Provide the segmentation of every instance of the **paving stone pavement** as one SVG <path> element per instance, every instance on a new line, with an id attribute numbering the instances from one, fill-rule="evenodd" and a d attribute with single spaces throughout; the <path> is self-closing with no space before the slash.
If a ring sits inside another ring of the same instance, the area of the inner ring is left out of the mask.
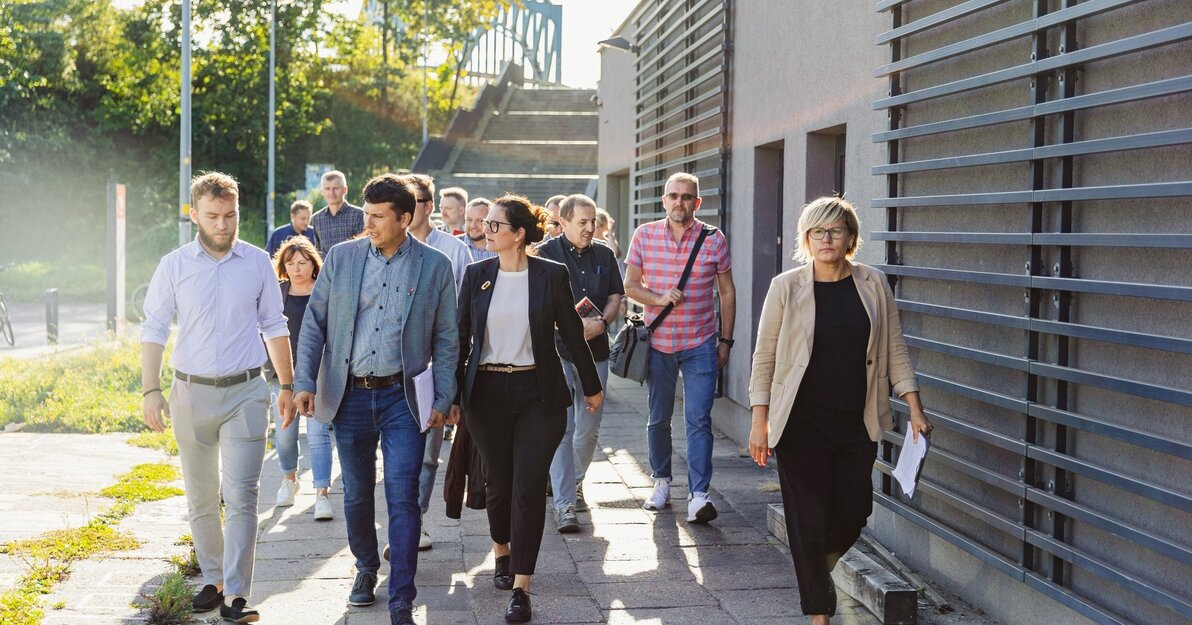
<path id="1" fill-rule="evenodd" d="M 617 379 L 611 382 L 598 450 L 584 487 L 592 511 L 579 514 L 581 533 L 558 535 L 549 512 L 532 593 L 534 624 L 597 623 L 667 625 L 768 625 L 809 623 L 800 613 L 789 551 L 766 531 L 766 505 L 780 500 L 775 472 L 755 467 L 733 442 L 716 434 L 711 498 L 721 514 L 710 526 L 685 523 L 686 473 L 683 457 L 686 448 L 681 415 L 674 423 L 675 454 L 672 506 L 656 514 L 642 510 L 639 504 L 651 490 L 645 436 L 646 388 Z M 324 523 L 312 520 L 314 497 L 304 455 L 301 488 L 293 508 L 274 507 L 280 476 L 275 451 L 267 456 L 260 492 L 260 532 L 252 600 L 262 613 L 262 622 L 301 625 L 379 625 L 389 623 L 385 608 L 387 565 L 382 568 L 376 605 L 360 608 L 345 605 L 355 572 L 342 517 L 342 495 L 337 462 L 333 472 L 332 498 L 337 517 Z M 76 564 L 74 574 L 47 598 L 46 605 L 63 602 L 61 610 L 47 610 L 46 625 L 144 622 L 144 613 L 131 606 L 141 594 L 150 594 L 172 568 L 164 558 L 186 550 L 173 542 L 188 530 L 183 497 L 144 505 L 120 526 L 146 541 L 141 551 Z M 502 623 L 509 593 L 492 587 L 493 560 L 485 512 L 465 509 L 462 520 L 447 519 L 441 494 L 444 470 L 440 471 L 427 523 L 435 547 L 420 554 L 415 619 L 420 625 L 485 625 Z M 956 602 L 957 611 L 941 615 L 925 605 L 920 610 L 920 623 L 931 625 L 994 625 L 990 620 Z M 872 625 L 879 621 L 855 601 L 841 593 L 835 625 Z M 383 544 L 385 519 L 382 488 L 378 484 L 378 530 Z M 217 612 L 195 615 L 198 621 L 219 622 Z"/>

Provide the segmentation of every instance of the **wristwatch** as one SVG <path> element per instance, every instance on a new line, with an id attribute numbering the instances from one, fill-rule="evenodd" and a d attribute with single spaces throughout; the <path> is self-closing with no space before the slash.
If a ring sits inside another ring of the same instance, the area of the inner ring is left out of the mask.
<path id="1" fill-rule="evenodd" d="M 717 340 L 721 343 L 725 344 L 731 348 L 735 345 L 735 340 L 721 337 Z"/>
<path id="2" fill-rule="evenodd" d="M 293 384 L 291 383 L 284 383 L 280 384 L 280 390 L 288 390 L 292 391 L 293 389 Z"/>

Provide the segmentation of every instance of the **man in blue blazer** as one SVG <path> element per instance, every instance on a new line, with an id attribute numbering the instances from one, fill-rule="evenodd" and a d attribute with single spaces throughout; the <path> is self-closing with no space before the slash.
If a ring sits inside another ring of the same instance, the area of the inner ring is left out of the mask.
<path id="1" fill-rule="evenodd" d="M 348 602 L 357 606 L 373 604 L 380 560 L 374 527 L 376 451 L 379 440 L 384 460 L 384 481 L 390 549 L 389 608 L 392 624 L 411 625 L 421 519 L 418 501 L 418 480 L 426 437 L 421 423 L 435 429 L 443 425 L 456 390 L 455 372 L 458 358 L 458 334 L 453 273 L 447 257 L 414 239 L 407 231 L 415 209 L 416 191 L 395 174 L 384 174 L 371 179 L 364 188 L 365 236 L 334 246 L 327 255 L 305 313 L 297 355 L 295 402 L 300 413 L 333 425 L 345 489 L 344 511 L 349 543 L 358 571 Z M 413 379 L 431 367 L 435 394 L 430 402 L 417 401 Z M 420 403 L 430 403 L 429 414 L 421 414 Z"/>

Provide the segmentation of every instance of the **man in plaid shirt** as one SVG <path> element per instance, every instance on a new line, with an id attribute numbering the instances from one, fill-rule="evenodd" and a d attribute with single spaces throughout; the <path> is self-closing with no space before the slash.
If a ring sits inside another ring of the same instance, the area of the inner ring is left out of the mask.
<path id="1" fill-rule="evenodd" d="M 364 230 L 364 211 L 360 208 L 352 205 L 345 200 L 348 190 L 345 175 L 336 169 L 323 174 L 321 182 L 321 191 L 327 202 L 327 206 L 313 215 L 311 225 L 316 231 L 320 254 L 324 259 L 332 246 L 354 238 Z"/>
<path id="2" fill-rule="evenodd" d="M 663 202 L 666 218 L 639 226 L 634 235 L 626 259 L 625 294 L 645 306 L 647 325 L 671 302 L 675 307 L 651 336 L 648 384 L 649 418 L 647 432 L 650 463 L 655 484 L 653 493 L 642 506 L 649 511 L 669 506 L 672 456 L 671 426 L 678 373 L 684 377 L 684 411 L 688 448 L 688 523 L 708 523 L 719 514 L 707 496 L 712 472 L 711 411 L 719 369 L 726 365 L 732 345 L 735 316 L 735 289 L 731 274 L 731 260 L 726 239 L 718 229 L 705 238 L 683 291 L 676 288 L 701 229 L 708 226 L 694 217 L 701 203 L 698 178 L 685 172 L 672 175 L 665 185 Z M 718 333 L 713 291 L 714 284 L 719 292 L 722 324 Z"/>

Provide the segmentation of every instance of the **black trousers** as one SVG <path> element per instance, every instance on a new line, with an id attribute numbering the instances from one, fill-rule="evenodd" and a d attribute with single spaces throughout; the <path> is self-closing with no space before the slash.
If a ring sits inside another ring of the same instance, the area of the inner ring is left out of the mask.
<path id="1" fill-rule="evenodd" d="M 871 474 L 877 451 L 877 443 L 870 441 L 865 431 L 861 412 L 816 411 L 815 415 L 792 415 L 778 445 L 774 448 L 785 513 L 785 522 L 804 614 L 835 614 L 836 592 L 830 573 L 842 555 L 856 542 L 872 510 Z"/>
<path id="2" fill-rule="evenodd" d="M 550 463 L 566 429 L 565 409 L 549 409 L 542 400 L 536 371 L 511 373 L 477 372 L 469 405 L 468 428 L 483 459 L 486 472 L 486 503 L 492 541 L 499 544 L 511 543 L 511 573 L 525 575 L 534 574 L 545 522 L 545 495 Z"/>

